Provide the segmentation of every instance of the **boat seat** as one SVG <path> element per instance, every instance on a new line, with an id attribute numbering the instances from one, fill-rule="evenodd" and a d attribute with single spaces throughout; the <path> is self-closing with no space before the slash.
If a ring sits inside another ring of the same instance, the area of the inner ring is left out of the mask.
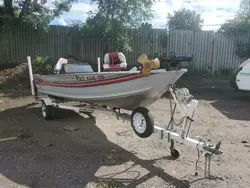
<path id="1" fill-rule="evenodd" d="M 104 62 L 103 67 L 104 71 L 119 71 L 126 70 L 127 66 L 126 59 L 125 55 L 121 52 L 109 52 L 111 53 L 106 53 L 104 57 Z"/>

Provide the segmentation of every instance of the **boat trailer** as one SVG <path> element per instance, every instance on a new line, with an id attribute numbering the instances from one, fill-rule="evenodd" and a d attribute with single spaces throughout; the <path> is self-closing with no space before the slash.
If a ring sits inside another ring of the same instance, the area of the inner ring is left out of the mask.
<path id="1" fill-rule="evenodd" d="M 166 139 L 170 145 L 170 154 L 174 159 L 178 159 L 180 155 L 180 151 L 175 147 L 175 142 L 183 144 L 188 145 L 197 149 L 198 155 L 198 159 L 195 165 L 195 175 L 198 175 L 197 169 L 197 165 L 201 155 L 205 155 L 205 177 L 210 177 L 210 171 L 211 157 L 214 155 L 220 155 L 224 152 L 220 149 L 221 141 L 216 144 L 217 145 L 212 145 L 204 141 L 203 139 L 197 140 L 188 137 L 191 127 L 193 120 L 194 114 L 198 104 L 198 101 L 194 99 L 187 88 L 182 88 L 178 89 L 173 85 L 169 85 L 169 91 L 171 95 L 174 102 L 174 106 L 172 105 L 172 101 L 170 98 L 171 117 L 168 125 L 164 127 L 154 122 L 153 118 L 148 109 L 144 107 L 139 107 L 133 110 L 131 114 L 126 113 L 122 113 L 120 109 L 113 107 L 102 106 L 87 104 L 77 107 L 68 105 L 64 105 L 61 101 L 55 98 L 47 96 L 39 99 L 42 103 L 41 105 L 42 115 L 44 119 L 49 120 L 53 118 L 53 109 L 56 108 L 64 109 L 68 110 L 72 110 L 78 113 L 92 114 L 95 110 L 102 110 L 111 112 L 111 114 L 116 116 L 118 120 L 128 121 L 131 122 L 131 125 L 135 134 L 141 138 L 145 138 L 149 137 L 153 134 L 158 134 L 161 140 Z M 181 113 L 182 117 L 180 122 L 176 123 L 174 116 L 177 109 Z"/>
<path id="2" fill-rule="evenodd" d="M 198 175 L 197 169 L 197 165 L 201 155 L 205 155 L 205 177 L 211 178 L 210 173 L 211 157 L 214 155 L 222 155 L 224 151 L 220 148 L 221 144 L 220 140 L 216 145 L 212 145 L 208 143 L 203 139 L 196 140 L 188 137 L 194 119 L 193 119 L 198 103 L 189 92 L 188 88 L 176 88 L 175 85 L 169 85 L 168 90 L 170 93 L 170 103 L 171 117 L 169 123 L 165 127 L 161 126 L 157 123 L 154 123 L 154 119 L 148 109 L 144 107 L 138 107 L 133 110 L 131 114 L 121 112 L 121 109 L 115 107 L 99 106 L 101 105 L 91 104 L 85 103 L 79 107 L 62 104 L 66 101 L 52 96 L 38 96 L 34 89 L 33 80 L 33 76 L 30 57 L 28 57 L 28 62 L 30 78 L 31 90 L 32 94 L 36 100 L 41 100 L 41 107 L 42 115 L 45 120 L 49 120 L 53 118 L 53 112 L 55 108 L 70 110 L 72 110 L 78 113 L 85 113 L 90 114 L 97 110 L 102 110 L 111 112 L 111 114 L 115 115 L 118 119 L 122 119 L 125 123 L 125 121 L 129 121 L 135 134 L 141 138 L 145 138 L 149 137 L 153 134 L 158 134 L 161 140 L 166 139 L 170 144 L 170 152 L 171 156 L 175 159 L 179 158 L 180 154 L 179 150 L 175 146 L 175 142 L 179 143 L 193 147 L 197 149 L 198 157 L 195 166 L 195 175 Z M 182 117 L 180 122 L 177 123 L 175 120 L 175 113 L 177 109 Z M 174 107 L 172 104 L 172 99 L 174 102 Z"/>

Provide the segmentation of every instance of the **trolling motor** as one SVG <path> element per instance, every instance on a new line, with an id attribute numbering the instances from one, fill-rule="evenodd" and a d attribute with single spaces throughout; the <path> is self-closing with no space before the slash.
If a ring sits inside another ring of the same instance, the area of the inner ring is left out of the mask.
<path id="1" fill-rule="evenodd" d="M 178 55 L 177 56 L 175 52 L 170 52 L 170 55 L 167 57 L 161 57 L 159 58 L 161 62 L 162 68 L 166 69 L 167 70 L 178 70 L 182 68 L 185 63 L 192 61 L 192 56 L 188 56 Z"/>

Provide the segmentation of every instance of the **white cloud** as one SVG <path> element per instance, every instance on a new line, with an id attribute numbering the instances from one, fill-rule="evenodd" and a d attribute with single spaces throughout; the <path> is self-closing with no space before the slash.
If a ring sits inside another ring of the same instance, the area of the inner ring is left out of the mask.
<path id="1" fill-rule="evenodd" d="M 167 18 L 166 20 L 167 13 L 174 13 L 172 12 L 182 8 L 186 8 L 192 10 L 194 10 L 201 14 L 202 17 L 204 21 L 204 24 L 203 29 L 206 30 L 214 30 L 219 29 L 220 25 L 226 21 L 228 19 L 232 19 L 235 14 L 239 6 L 240 0 L 186 0 L 161 0 L 157 1 L 153 8 L 155 11 L 155 18 L 152 22 L 153 26 L 156 27 L 161 27 L 165 25 L 166 27 Z"/>
<path id="2" fill-rule="evenodd" d="M 202 13 L 202 17 L 204 20 L 204 24 L 203 29 L 206 30 L 215 30 L 219 29 L 221 24 L 223 23 L 228 19 L 232 19 L 234 16 L 239 7 L 239 5 L 240 1 L 232 0 L 221 0 L 219 1 L 207 1 L 201 4 L 206 7 L 210 7 L 211 9 L 211 11 L 204 12 Z"/>
<path id="3" fill-rule="evenodd" d="M 63 14 L 63 17 L 69 19 L 74 20 L 72 19 L 78 20 L 85 21 L 88 16 L 87 12 L 88 13 L 90 11 L 95 11 L 97 9 L 97 5 L 95 4 L 90 4 L 87 2 L 80 2 L 78 3 L 74 3 L 71 8 L 70 11 L 71 12 L 67 12 Z"/>
<path id="4" fill-rule="evenodd" d="M 63 18 L 59 18 L 58 23 L 59 25 L 63 25 L 64 26 L 68 25 Z"/>
<path id="5" fill-rule="evenodd" d="M 161 2 L 157 1 L 153 6 L 152 8 L 153 10 L 154 18 L 151 22 L 154 28 L 155 27 L 166 27 L 167 20 L 166 17 L 167 19 L 167 14 L 172 10 L 172 6 L 165 2 Z"/>

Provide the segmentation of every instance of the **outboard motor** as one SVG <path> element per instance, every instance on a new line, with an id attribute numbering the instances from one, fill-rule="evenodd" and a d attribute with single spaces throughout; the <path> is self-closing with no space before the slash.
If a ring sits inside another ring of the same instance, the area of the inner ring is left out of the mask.
<path id="1" fill-rule="evenodd" d="M 54 74 L 62 74 L 79 73 L 85 73 L 89 72 L 92 73 L 93 71 L 92 67 L 87 63 L 85 63 L 71 59 L 60 58 L 56 64 L 54 68 Z"/>
<path id="2" fill-rule="evenodd" d="M 118 71 L 125 70 L 127 67 L 126 58 L 122 52 L 109 52 L 111 53 L 106 53 L 104 57 L 104 62 L 103 67 L 104 71 Z"/>
<path id="3" fill-rule="evenodd" d="M 170 55 L 167 57 L 161 57 L 160 59 L 162 63 L 160 63 L 164 66 L 162 68 L 166 69 L 167 70 L 177 70 L 182 68 L 184 63 L 185 65 L 188 62 L 192 61 L 192 56 L 186 56 L 180 55 L 176 55 L 175 52 L 170 52 Z"/>
<path id="4" fill-rule="evenodd" d="M 68 60 L 64 58 L 60 58 L 56 64 L 54 68 L 54 74 L 59 74 L 63 69 L 64 71 L 63 66 L 64 65 L 68 63 Z"/>

